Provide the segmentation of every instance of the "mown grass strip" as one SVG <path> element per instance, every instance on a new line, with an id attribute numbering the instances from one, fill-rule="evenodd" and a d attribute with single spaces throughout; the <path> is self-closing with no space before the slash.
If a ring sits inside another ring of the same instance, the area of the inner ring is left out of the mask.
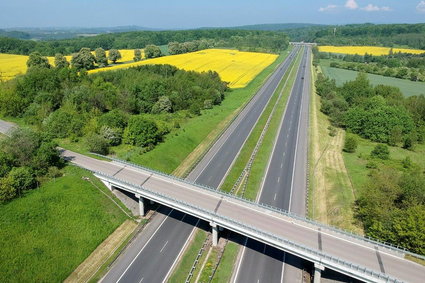
<path id="1" fill-rule="evenodd" d="M 174 271 L 167 282 L 174 283 L 186 282 L 185 281 L 189 273 L 195 259 L 207 236 L 207 232 L 201 229 L 197 229 L 194 239 L 189 245 L 184 255 L 175 269 L 175 273 Z M 200 263 L 205 258 L 207 250 L 200 259 Z M 197 277 L 195 272 L 192 278 Z"/>
<path id="2" fill-rule="evenodd" d="M 183 124 L 179 130 L 166 136 L 164 142 L 156 146 L 153 150 L 141 155 L 137 154 L 130 155 L 130 161 L 142 165 L 167 173 L 172 173 L 193 150 L 203 142 L 210 143 L 214 141 L 215 137 L 207 141 L 204 140 L 212 131 L 216 131 L 217 135 L 221 134 L 221 130 L 227 127 L 227 124 L 221 125 L 222 129 L 216 127 L 224 120 L 230 120 L 238 114 L 240 109 L 251 99 L 273 71 L 287 56 L 289 51 L 286 51 L 277 58 L 275 62 L 266 68 L 253 80 L 244 88 L 231 90 L 227 94 L 221 105 L 209 110 L 202 111 L 202 115 L 191 119 L 187 123 Z M 123 154 L 128 156 L 128 152 L 118 153 L 119 158 Z"/>

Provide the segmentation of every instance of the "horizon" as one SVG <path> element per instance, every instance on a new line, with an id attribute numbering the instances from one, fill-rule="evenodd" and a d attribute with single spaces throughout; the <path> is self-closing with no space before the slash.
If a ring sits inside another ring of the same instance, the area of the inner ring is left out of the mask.
<path id="1" fill-rule="evenodd" d="M 181 29 L 195 29 L 209 27 L 219 28 L 263 24 L 290 23 L 306 23 L 326 25 L 339 25 L 369 23 L 380 24 L 404 23 L 408 24 L 425 22 L 425 0 L 409 0 L 401 2 L 396 0 L 302 0 L 295 3 L 286 2 L 279 0 L 265 0 L 260 3 L 254 0 L 237 0 L 227 1 L 219 0 L 212 3 L 206 3 L 193 0 L 186 0 L 176 3 L 170 0 L 159 0 L 154 3 L 135 3 L 129 0 L 111 0 L 107 1 L 93 0 L 89 2 L 81 0 L 66 0 L 59 3 L 52 0 L 45 0 L 40 3 L 35 3 L 29 0 L 18 0 L 0 4 L 0 25 L 1 29 L 34 28 L 99 28 L 135 26 L 150 29 L 172 30 Z"/>

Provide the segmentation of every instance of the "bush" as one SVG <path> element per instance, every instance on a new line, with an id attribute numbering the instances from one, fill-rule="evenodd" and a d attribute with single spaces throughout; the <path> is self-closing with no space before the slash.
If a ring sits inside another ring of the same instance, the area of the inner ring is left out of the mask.
<path id="1" fill-rule="evenodd" d="M 329 136 L 333 137 L 337 135 L 337 131 L 335 127 L 331 126 L 328 127 L 329 132 Z"/>
<path id="2" fill-rule="evenodd" d="M 86 144 L 89 151 L 92 152 L 105 155 L 108 154 L 109 150 L 109 142 L 103 136 L 96 134 L 91 134 L 86 137 Z"/>
<path id="3" fill-rule="evenodd" d="M 412 150 L 413 148 L 413 141 L 411 137 L 407 136 L 408 137 L 405 137 L 403 144 L 403 148 L 405 149 Z"/>
<path id="4" fill-rule="evenodd" d="M 348 135 L 348 133 L 345 138 L 345 141 L 343 151 L 350 153 L 354 153 L 356 151 L 358 144 L 356 137 L 352 135 Z"/>
<path id="5" fill-rule="evenodd" d="M 150 145 L 155 145 L 161 138 L 158 131 L 158 128 L 155 123 L 147 120 L 142 117 L 138 116 L 134 116 L 130 118 L 130 119 L 127 127 L 124 132 L 124 142 L 127 144 L 144 147 Z"/>
<path id="6" fill-rule="evenodd" d="M 371 152 L 371 156 L 375 158 L 378 158 L 383 160 L 387 160 L 390 158 L 390 154 L 388 146 L 383 144 L 379 144 L 375 146 L 375 147 Z"/>

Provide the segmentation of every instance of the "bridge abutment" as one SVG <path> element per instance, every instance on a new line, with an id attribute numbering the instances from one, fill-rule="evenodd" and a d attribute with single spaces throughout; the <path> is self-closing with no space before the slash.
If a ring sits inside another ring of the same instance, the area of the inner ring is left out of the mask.
<path id="1" fill-rule="evenodd" d="M 322 265 L 317 263 L 314 263 L 314 281 L 312 282 L 316 283 L 320 283 L 321 281 L 321 275 L 322 271 L 326 270 L 324 269 L 326 268 Z"/>

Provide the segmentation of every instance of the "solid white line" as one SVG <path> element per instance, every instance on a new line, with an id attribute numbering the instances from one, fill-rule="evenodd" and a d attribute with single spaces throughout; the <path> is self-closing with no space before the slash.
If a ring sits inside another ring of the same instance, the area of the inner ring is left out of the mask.
<path id="1" fill-rule="evenodd" d="M 301 119 L 303 106 L 304 90 L 304 83 L 303 81 L 300 103 L 299 117 L 298 121 L 297 134 L 295 147 L 294 160 L 293 167 L 291 184 L 290 195 L 289 203 L 288 207 L 288 211 L 291 211 L 291 206 L 293 190 L 294 179 L 296 164 L 297 152 L 299 139 L 300 129 Z M 298 70 L 301 71 L 301 68 Z"/>
<path id="2" fill-rule="evenodd" d="M 198 225 L 200 221 L 200 219 L 199 218 L 193 229 L 179 253 L 178 255 L 171 266 L 168 272 L 164 278 L 162 282 L 164 283 L 168 281 L 168 279 L 175 267 L 181 257 L 182 254 L 186 249 L 193 235 L 196 230 L 196 228 Z"/>
<path id="3" fill-rule="evenodd" d="M 268 174 L 272 159 L 273 156 L 276 148 L 277 142 L 278 139 L 282 128 L 282 126 L 286 112 L 288 108 L 289 102 L 291 98 L 294 85 L 294 83 L 291 88 L 291 91 L 287 102 L 285 106 L 285 109 L 280 122 L 278 132 L 275 138 L 273 148 L 271 154 L 270 154 L 265 174 L 266 177 L 264 178 L 261 184 L 260 190 L 257 195 L 256 202 L 258 202 L 263 190 L 266 178 Z M 295 66 L 295 64 L 291 67 L 291 68 L 290 72 L 284 86 L 283 85 L 282 92 L 284 88 L 285 88 L 288 81 Z M 295 56 L 294 60 L 294 64 L 296 62 L 297 58 Z M 298 57 L 298 52 L 297 55 Z"/>
<path id="4" fill-rule="evenodd" d="M 162 253 L 162 252 L 168 243 L 168 242 L 167 240 L 162 248 L 161 247 L 160 253 Z"/>
<path id="5" fill-rule="evenodd" d="M 151 240 L 160 229 L 160 228 L 168 217 L 173 211 L 175 209 L 172 209 L 169 213 L 164 219 L 158 227 L 145 244 L 128 266 L 124 271 L 117 281 L 116 282 L 118 283 L 122 278 L 134 262 L 139 256 L 140 254 Z"/>
<path id="6" fill-rule="evenodd" d="M 234 283 L 236 282 L 239 274 L 241 265 L 244 257 L 244 255 L 246 251 L 246 246 L 248 241 L 248 237 L 246 237 L 246 239 L 243 249 L 241 256 L 239 260 L 239 262 L 236 272 L 233 282 Z"/>
<path id="7" fill-rule="evenodd" d="M 144 280 L 144 278 L 143 276 L 139 282 L 140 283 Z"/>
<path id="8" fill-rule="evenodd" d="M 288 253 L 284 252 L 283 262 L 282 267 L 281 278 L 281 282 L 285 282 L 283 281 L 284 277 L 285 268 L 286 262 L 285 264 L 286 258 L 286 254 Z"/>

